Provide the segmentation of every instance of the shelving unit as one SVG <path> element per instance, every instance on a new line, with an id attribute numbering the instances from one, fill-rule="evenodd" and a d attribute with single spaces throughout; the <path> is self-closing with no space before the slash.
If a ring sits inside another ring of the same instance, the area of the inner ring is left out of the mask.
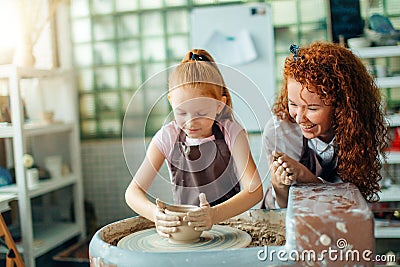
<path id="1" fill-rule="evenodd" d="M 23 255 L 26 266 L 35 266 L 35 259 L 75 236 L 85 237 L 85 230 L 83 196 L 81 167 L 77 96 L 77 91 L 75 87 L 74 73 L 69 70 L 42 70 L 5 65 L 0 67 L 0 79 L 8 81 L 9 105 L 12 123 L 0 123 L 0 138 L 7 140 L 6 153 L 7 163 L 14 167 L 16 183 L 0 187 L 0 196 L 13 195 L 18 202 L 19 227 L 21 231 L 22 242 L 18 249 Z M 26 103 L 35 101 L 43 104 L 50 99 L 50 106 L 54 109 L 56 122 L 52 123 L 36 122 L 25 122 L 22 80 L 51 80 L 59 82 L 50 88 L 44 88 L 37 86 L 35 96 L 41 99 L 24 99 Z M 60 153 L 63 161 L 68 167 L 69 172 L 58 177 L 53 175 L 50 179 L 40 180 L 36 185 L 28 186 L 26 170 L 23 163 L 23 154 L 31 153 L 39 166 L 43 166 L 46 157 L 52 156 L 62 150 Z M 59 220 L 52 218 L 50 207 L 54 204 L 59 208 L 72 206 L 73 216 L 68 220 L 64 218 Z M 33 198 L 43 199 L 42 220 L 35 221 L 33 214 Z M 71 203 L 67 203 L 70 196 L 63 196 L 65 203 L 52 203 L 57 194 L 65 192 L 61 190 L 72 190 Z"/>
<path id="2" fill-rule="evenodd" d="M 380 47 L 370 47 L 353 50 L 355 54 L 364 60 L 373 60 L 380 58 L 400 57 L 400 46 L 382 46 Z M 375 238 L 400 238 L 400 226 L 393 226 L 383 221 L 377 220 L 375 224 Z M 380 194 L 380 202 L 400 202 L 400 184 L 393 184 L 390 188 L 382 190 Z M 400 76 L 395 76 L 391 77 L 380 77 L 376 78 L 376 83 L 379 88 L 383 89 L 400 88 Z M 387 155 L 387 164 L 400 164 L 400 151 L 389 151 Z M 390 127 L 400 127 L 400 114 L 388 115 L 387 119 Z"/>
<path id="3" fill-rule="evenodd" d="M 376 220 L 375 225 L 375 237 L 378 238 L 400 238 L 400 222 L 398 225 L 394 226 L 390 224 L 390 223 L 386 221 Z M 391 187 L 387 189 L 383 189 L 381 193 L 380 194 L 380 202 L 395 202 L 399 201 L 400 203 L 400 194 L 399 196 L 400 189 L 400 185 L 396 184 L 391 186 Z"/>

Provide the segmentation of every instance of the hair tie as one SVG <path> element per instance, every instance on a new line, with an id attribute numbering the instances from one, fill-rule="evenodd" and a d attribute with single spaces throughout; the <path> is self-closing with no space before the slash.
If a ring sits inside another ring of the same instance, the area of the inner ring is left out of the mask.
<path id="1" fill-rule="evenodd" d="M 293 52 L 293 56 L 295 62 L 296 61 L 302 57 L 299 57 L 298 53 L 299 47 L 298 45 L 293 44 L 289 47 L 291 48 L 289 49 L 292 54 Z"/>
<path id="2" fill-rule="evenodd" d="M 200 61 L 209 61 L 207 58 L 207 57 L 193 53 L 192 53 L 190 58 L 191 60 Z"/>

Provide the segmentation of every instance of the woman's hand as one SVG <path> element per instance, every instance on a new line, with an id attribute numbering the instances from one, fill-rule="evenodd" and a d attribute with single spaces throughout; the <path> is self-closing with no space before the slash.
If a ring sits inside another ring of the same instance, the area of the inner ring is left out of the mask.
<path id="1" fill-rule="evenodd" d="M 274 187 L 276 197 L 276 201 L 281 208 L 286 208 L 287 206 L 289 190 L 290 186 L 296 182 L 297 177 L 298 176 L 294 175 L 295 171 L 293 167 L 295 164 L 289 165 L 289 161 L 293 163 L 291 158 L 284 153 L 280 152 L 273 151 L 270 159 L 271 179 L 272 186 Z"/>
<path id="2" fill-rule="evenodd" d="M 272 185 L 274 188 L 276 196 L 276 200 L 278 204 L 281 208 L 286 208 L 288 199 L 288 194 L 290 186 L 296 183 L 322 183 L 309 169 L 299 162 L 293 159 L 284 153 L 280 152 L 272 151 L 272 157 L 270 157 L 271 181 Z"/>
<path id="3" fill-rule="evenodd" d="M 173 233 L 177 231 L 176 227 L 181 225 L 181 223 L 178 216 L 168 215 L 164 213 L 164 209 L 166 208 L 166 204 L 157 198 L 156 201 L 157 209 L 155 213 L 154 220 L 157 232 L 160 236 L 167 238 L 169 238 L 171 233 Z"/>
<path id="4" fill-rule="evenodd" d="M 293 165 L 295 165 L 292 159 L 284 153 L 280 152 L 273 151 L 272 156 L 270 160 L 270 166 L 272 174 L 271 177 L 271 181 L 274 186 L 283 187 L 287 187 L 296 182 L 297 175 L 296 177 L 295 172 Z M 289 160 L 293 164 L 289 165 Z"/>
<path id="5" fill-rule="evenodd" d="M 275 181 L 272 181 L 277 185 L 285 185 L 289 186 L 297 182 L 301 183 L 305 183 L 320 182 L 320 180 L 305 166 L 299 162 L 293 159 L 284 153 L 274 151 L 272 155 L 273 155 L 272 170 L 274 174 L 273 177 Z"/>
<path id="6" fill-rule="evenodd" d="M 197 209 L 188 212 L 187 216 L 184 217 L 184 221 L 187 221 L 189 226 L 193 226 L 196 231 L 204 231 L 209 230 L 212 228 L 213 222 L 213 214 L 215 211 L 214 207 L 213 209 L 210 205 L 206 199 L 206 195 L 204 193 L 200 193 L 199 197 L 200 203 L 200 207 Z"/>

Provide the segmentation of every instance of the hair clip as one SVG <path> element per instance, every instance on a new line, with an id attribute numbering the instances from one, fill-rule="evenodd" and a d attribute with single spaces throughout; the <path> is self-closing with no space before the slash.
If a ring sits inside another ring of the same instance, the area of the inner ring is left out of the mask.
<path id="1" fill-rule="evenodd" d="M 210 61 L 204 56 L 200 55 L 193 53 L 192 53 L 190 58 L 191 60 L 200 61 Z"/>
<path id="2" fill-rule="evenodd" d="M 299 57 L 298 53 L 299 47 L 298 45 L 293 44 L 289 47 L 291 48 L 289 49 L 292 54 L 293 52 L 293 56 L 295 62 L 296 61 L 302 57 Z"/>

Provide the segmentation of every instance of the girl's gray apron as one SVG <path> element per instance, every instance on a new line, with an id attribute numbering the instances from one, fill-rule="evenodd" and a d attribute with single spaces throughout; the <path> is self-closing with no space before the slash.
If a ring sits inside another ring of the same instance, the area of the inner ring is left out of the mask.
<path id="1" fill-rule="evenodd" d="M 215 140 L 206 142 L 199 145 L 189 146 L 185 144 L 186 134 L 181 130 L 173 149 L 170 165 L 172 175 L 174 203 L 181 204 L 199 205 L 199 194 L 204 192 L 211 206 L 221 203 L 240 192 L 240 185 L 235 170 L 234 162 L 229 149 L 225 142 L 224 137 L 217 123 L 214 123 L 212 130 Z"/>

